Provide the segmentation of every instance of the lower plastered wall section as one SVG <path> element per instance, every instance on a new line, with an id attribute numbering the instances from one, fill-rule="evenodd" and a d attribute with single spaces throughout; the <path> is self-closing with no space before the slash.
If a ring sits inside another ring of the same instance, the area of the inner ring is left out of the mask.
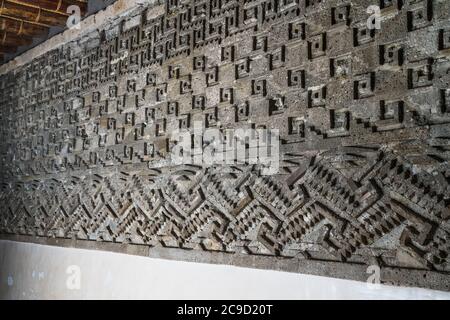
<path id="1" fill-rule="evenodd" d="M 123 252 L 155 257 L 273 269 L 351 279 L 430 288 L 450 291 L 449 241 L 450 225 L 449 149 L 450 133 L 450 2 L 437 0 L 323 1 L 306 0 L 192 1 L 142 1 L 112 19 L 102 22 L 80 36 L 47 51 L 44 44 L 29 61 L 18 60 L 0 68 L 1 189 L 0 194 L 0 232 L 4 239 Z"/>
<path id="2" fill-rule="evenodd" d="M 439 291 L 421 288 L 403 287 L 392 286 L 295 273 L 237 267 L 233 265 L 218 265 L 144 257 L 104 251 L 87 250 L 76 248 L 65 248 L 29 243 L 5 241 L 0 239 L 0 299 L 178 299 L 209 299 L 242 300 L 269 299 L 342 299 L 346 300 L 387 299 L 429 299 L 450 299 L 450 292 Z M 167 315 L 176 314 L 177 309 L 166 308 Z"/>

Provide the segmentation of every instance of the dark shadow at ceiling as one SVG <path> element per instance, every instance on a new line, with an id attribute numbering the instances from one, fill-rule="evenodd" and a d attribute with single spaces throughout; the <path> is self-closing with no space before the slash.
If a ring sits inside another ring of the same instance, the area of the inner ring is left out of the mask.
<path id="1" fill-rule="evenodd" d="M 70 13 L 66 13 L 71 5 L 77 5 L 80 9 L 82 19 L 105 8 L 117 0 L 0 0 L 0 64 L 7 62 L 66 29 Z"/>

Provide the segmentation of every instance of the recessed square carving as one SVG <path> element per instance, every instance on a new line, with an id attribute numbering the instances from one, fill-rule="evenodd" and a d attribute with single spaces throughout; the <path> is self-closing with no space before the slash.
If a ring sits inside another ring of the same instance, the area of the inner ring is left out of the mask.
<path id="1" fill-rule="evenodd" d="M 260 79 L 256 80 L 252 80 L 252 95 L 258 95 L 265 96 L 266 94 L 266 80 L 264 79 Z"/>
<path id="2" fill-rule="evenodd" d="M 363 74 L 355 77 L 354 84 L 354 98 L 356 99 L 360 99 L 367 98 L 374 95 L 375 83 L 375 75 L 374 71 L 369 73 Z"/>
<path id="3" fill-rule="evenodd" d="M 289 129 L 289 135 L 295 135 L 304 138 L 305 136 L 305 122 L 303 118 L 297 117 L 291 117 L 288 119 Z"/>
<path id="4" fill-rule="evenodd" d="M 220 102 L 227 102 L 232 104 L 233 102 L 233 88 L 221 88 L 220 91 Z"/>
<path id="5" fill-rule="evenodd" d="M 180 32 L 178 39 L 178 44 L 179 48 L 188 47 L 190 46 L 191 37 L 191 33 L 182 33 Z"/>
<path id="6" fill-rule="evenodd" d="M 285 46 L 281 46 L 273 51 L 270 55 L 270 66 L 271 70 L 273 70 L 281 67 L 284 66 L 285 62 L 285 50 L 286 52 Z"/>
<path id="7" fill-rule="evenodd" d="M 395 65 L 399 66 L 403 65 L 404 55 L 404 50 L 402 45 L 397 43 L 393 43 L 391 44 L 381 45 L 380 48 L 380 64 L 384 65 L 385 64 Z"/>
<path id="8" fill-rule="evenodd" d="M 123 142 L 125 134 L 125 129 L 123 128 L 119 128 L 121 129 L 117 129 L 116 134 L 115 140 L 116 144 L 121 144 Z"/>
<path id="9" fill-rule="evenodd" d="M 224 26 L 222 22 L 223 21 L 217 20 L 219 21 L 211 21 L 209 22 L 207 27 L 208 33 L 208 39 L 212 39 L 216 38 L 221 37 L 224 32 Z"/>
<path id="10" fill-rule="evenodd" d="M 161 84 L 163 85 L 159 85 L 156 89 L 156 100 L 159 102 L 161 102 L 165 100 L 166 99 L 167 91 L 167 85 L 165 84 Z"/>
<path id="11" fill-rule="evenodd" d="M 260 50 L 265 52 L 266 50 L 267 52 L 267 37 L 268 36 L 264 35 L 253 36 L 253 50 L 256 51 Z"/>
<path id="12" fill-rule="evenodd" d="M 408 85 L 409 89 L 423 87 L 432 85 L 432 81 L 434 76 L 432 67 L 433 59 L 426 59 L 415 63 L 410 67 L 408 69 Z"/>
<path id="13" fill-rule="evenodd" d="M 276 16 L 278 7 L 278 0 L 268 0 L 263 2 L 263 9 L 264 19 L 267 21 L 271 18 L 275 16 Z"/>
<path id="14" fill-rule="evenodd" d="M 101 147 L 105 147 L 107 142 L 107 136 L 108 138 L 107 134 L 101 134 L 103 135 L 99 135 L 99 139 L 98 146 Z"/>
<path id="15" fill-rule="evenodd" d="M 383 9 L 389 8 L 394 6 L 394 1 L 396 0 L 380 0 L 380 8 Z"/>
<path id="16" fill-rule="evenodd" d="M 308 58 L 310 59 L 314 59 L 325 55 L 326 53 L 326 33 L 322 33 L 322 34 L 317 35 L 310 38 L 308 42 Z"/>
<path id="17" fill-rule="evenodd" d="M 92 97 L 92 102 L 95 103 L 99 103 L 101 98 L 101 96 L 100 92 L 93 92 Z"/>
<path id="18" fill-rule="evenodd" d="M 133 113 L 126 113 L 125 116 L 125 124 L 128 125 L 134 125 L 135 118 L 135 114 Z"/>
<path id="19" fill-rule="evenodd" d="M 340 136 L 347 135 L 350 128 L 350 112 L 345 109 L 341 109 L 343 110 L 330 110 L 330 129 L 327 133 L 327 135 L 331 137 L 334 136 Z"/>
<path id="20" fill-rule="evenodd" d="M 355 47 L 372 42 L 373 40 L 374 42 L 375 33 L 375 29 L 371 29 L 367 28 L 367 24 L 365 22 L 357 26 L 356 25 L 353 29 L 353 39 L 354 45 Z"/>
<path id="21" fill-rule="evenodd" d="M 450 113 L 450 89 L 442 89 L 441 92 L 441 99 L 442 113 Z"/>
<path id="22" fill-rule="evenodd" d="M 322 107 L 326 105 L 326 96 L 327 92 L 326 90 L 326 86 L 317 86 L 319 87 L 314 87 L 309 89 L 308 92 L 308 106 L 309 108 L 316 107 Z"/>
<path id="23" fill-rule="evenodd" d="M 380 113 L 379 118 L 381 119 L 377 121 L 375 125 L 377 131 L 381 131 L 394 130 L 403 127 L 402 123 L 404 116 L 404 105 L 403 101 L 386 101 L 382 100 L 380 103 Z"/>
<path id="24" fill-rule="evenodd" d="M 202 2 L 204 3 L 197 4 L 194 6 L 193 13 L 194 17 L 200 17 L 207 14 L 207 4 L 206 2 Z"/>
<path id="25" fill-rule="evenodd" d="M 205 123 L 207 128 L 216 126 L 218 122 L 218 117 L 217 108 L 212 108 L 214 109 L 208 110 L 205 114 Z"/>
<path id="26" fill-rule="evenodd" d="M 318 5 L 324 1 L 322 0 L 305 0 L 305 6 L 308 7 L 313 7 Z"/>
<path id="27" fill-rule="evenodd" d="M 168 75 L 169 79 L 178 79 L 180 75 L 180 67 L 178 66 L 169 66 Z"/>
<path id="28" fill-rule="evenodd" d="M 107 149 L 105 153 L 105 160 L 108 161 L 112 161 L 114 159 L 115 155 L 115 153 L 113 149 Z"/>
<path id="29" fill-rule="evenodd" d="M 290 87 L 294 87 L 305 88 L 305 71 L 302 69 L 295 69 L 291 70 L 288 70 L 288 86 Z"/>
<path id="30" fill-rule="evenodd" d="M 154 150 L 155 148 L 153 143 L 145 142 L 144 145 L 143 152 L 145 156 L 149 156 L 152 157 L 154 156 Z"/>
<path id="31" fill-rule="evenodd" d="M 413 5 L 417 6 L 410 9 L 407 13 L 408 31 L 413 31 L 430 25 L 432 17 L 432 6 L 431 1 L 427 0 L 422 0 Z"/>
<path id="32" fill-rule="evenodd" d="M 277 95 L 269 99 L 269 114 L 270 116 L 284 113 L 284 112 L 287 107 L 285 103 L 285 97 L 280 95 Z"/>
<path id="33" fill-rule="evenodd" d="M 155 135 L 158 136 L 164 136 L 166 132 L 166 119 L 159 119 L 161 120 L 157 120 L 155 124 Z"/>
<path id="34" fill-rule="evenodd" d="M 213 15 L 214 15 L 220 12 L 221 6 L 221 1 L 223 0 L 211 0 L 210 3 L 210 14 Z"/>
<path id="35" fill-rule="evenodd" d="M 180 94 L 184 94 L 188 93 L 192 91 L 192 87 L 190 75 L 189 77 L 183 80 L 180 80 Z"/>
<path id="36" fill-rule="evenodd" d="M 195 46 L 199 46 L 200 45 L 204 42 L 206 35 L 203 26 L 196 26 L 198 27 L 193 27 L 193 33 L 192 31 L 193 37 L 193 42 Z"/>
<path id="37" fill-rule="evenodd" d="M 147 85 L 151 85 L 155 86 L 157 81 L 157 77 L 156 73 L 148 73 L 147 76 Z"/>
<path id="38" fill-rule="evenodd" d="M 218 84 L 219 76 L 219 67 L 217 66 L 213 67 L 206 73 L 206 83 L 208 87 Z"/>
<path id="39" fill-rule="evenodd" d="M 204 56 L 196 56 L 198 57 L 194 57 L 193 64 L 193 69 L 196 71 L 203 71 L 205 70 L 206 62 L 206 57 Z"/>
<path id="40" fill-rule="evenodd" d="M 242 59 L 237 62 L 235 67 L 236 79 L 240 79 L 246 77 L 250 74 L 250 60 L 249 58 L 246 58 Z"/>
<path id="41" fill-rule="evenodd" d="M 235 121 L 237 122 L 241 121 L 245 121 L 249 119 L 250 109 L 249 103 L 247 101 L 243 103 L 242 103 L 237 106 L 236 105 L 235 116 Z"/>
<path id="42" fill-rule="evenodd" d="M 352 71 L 352 61 L 351 56 L 347 55 L 344 56 L 338 57 L 337 57 L 330 60 L 330 69 L 331 77 L 347 77 L 351 75 Z"/>
<path id="43" fill-rule="evenodd" d="M 188 129 L 190 126 L 190 115 L 188 114 L 184 115 L 179 119 L 179 129 Z"/>
<path id="44" fill-rule="evenodd" d="M 109 89 L 109 97 L 112 98 L 116 98 L 118 93 L 118 89 L 117 86 L 110 86 Z"/>
<path id="45" fill-rule="evenodd" d="M 279 10 L 281 13 L 285 11 L 287 11 L 291 9 L 295 8 L 299 0 L 281 0 L 279 3 Z"/>
<path id="46" fill-rule="evenodd" d="M 303 40 L 305 39 L 306 29 L 306 25 L 304 22 L 300 21 L 296 21 L 289 24 L 289 38 L 290 40 L 294 40 L 298 39 L 299 40 Z"/>
<path id="47" fill-rule="evenodd" d="M 138 141 L 143 139 L 145 135 L 145 131 L 146 125 L 144 124 L 139 124 L 135 129 L 135 140 Z"/>
<path id="48" fill-rule="evenodd" d="M 332 25 L 342 24 L 349 25 L 350 23 L 350 17 L 349 19 L 350 13 L 350 5 L 342 5 L 340 6 L 334 7 L 331 9 Z"/>
<path id="49" fill-rule="evenodd" d="M 439 30 L 439 49 L 441 50 L 450 49 L 450 28 L 446 29 L 443 29 Z"/>
<path id="50" fill-rule="evenodd" d="M 127 83 L 127 92 L 129 93 L 136 92 L 137 85 L 136 80 L 132 79 L 133 80 L 128 80 Z"/>
<path id="51" fill-rule="evenodd" d="M 84 137 L 86 134 L 85 126 L 83 125 L 81 126 L 77 126 L 76 129 L 76 136 L 80 137 Z M 113 127 L 109 128 L 109 125 L 110 121 L 108 121 L 108 129 L 110 129 Z M 115 127 L 115 119 L 111 119 L 114 120 L 114 129 Z"/>
<path id="52" fill-rule="evenodd" d="M 145 112 L 145 116 L 146 122 L 150 122 L 148 121 L 153 120 L 155 119 L 155 109 L 153 108 L 146 108 Z"/>
<path id="53" fill-rule="evenodd" d="M 258 19 L 258 10 L 259 6 L 257 5 L 244 9 L 243 14 L 243 21 L 244 25 L 252 25 L 257 23 Z"/>
<path id="54" fill-rule="evenodd" d="M 221 52 L 221 59 L 222 61 L 226 61 L 230 62 L 234 61 L 234 46 L 232 45 L 230 46 L 222 47 Z"/>
<path id="55" fill-rule="evenodd" d="M 225 17 L 226 35 L 229 36 L 237 32 L 238 32 L 239 22 L 239 8 L 236 8 L 229 11 L 227 16 Z"/>
<path id="56" fill-rule="evenodd" d="M 194 95 L 192 98 L 192 109 L 204 109 L 206 105 L 206 100 L 205 96 L 201 95 Z"/>
<path id="57" fill-rule="evenodd" d="M 170 102 L 168 102 L 167 107 L 167 114 L 169 115 L 173 115 L 177 116 L 178 114 L 178 102 L 174 101 Z"/>
<path id="58" fill-rule="evenodd" d="M 124 152 L 123 154 L 125 159 L 130 160 L 132 160 L 133 156 L 133 148 L 130 146 L 124 146 Z"/>
<path id="59" fill-rule="evenodd" d="M 396 120 L 400 122 L 403 121 L 403 101 L 391 101 L 387 102 L 383 100 L 383 101 L 380 102 L 380 120 L 392 120 L 392 119 Z"/>

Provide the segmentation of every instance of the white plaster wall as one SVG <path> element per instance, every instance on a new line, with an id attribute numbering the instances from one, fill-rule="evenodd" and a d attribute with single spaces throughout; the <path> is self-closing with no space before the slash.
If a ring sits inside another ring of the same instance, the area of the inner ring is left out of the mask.
<path id="1" fill-rule="evenodd" d="M 376 286 L 360 282 L 274 271 L 250 269 L 231 266 L 215 265 L 154 259 L 107 252 L 55 247 L 6 241 L 0 241 L 0 299 L 193 299 L 450 299 L 450 293 L 414 288 L 403 288 L 384 286 Z M 78 286 L 74 275 L 80 270 L 80 289 L 69 289 Z M 68 271 L 72 265 L 72 273 L 68 275 Z"/>

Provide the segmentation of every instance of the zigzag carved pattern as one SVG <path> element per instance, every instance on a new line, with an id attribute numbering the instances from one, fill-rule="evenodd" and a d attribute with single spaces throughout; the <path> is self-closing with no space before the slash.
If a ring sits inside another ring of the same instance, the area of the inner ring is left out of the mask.
<path id="1" fill-rule="evenodd" d="M 415 262 L 430 270 L 449 271 L 447 252 L 450 248 L 448 219 L 450 214 L 446 192 L 450 186 L 432 184 L 434 177 L 423 171 L 413 173 L 411 167 L 405 160 L 380 151 L 374 161 L 365 165 L 366 170 L 359 181 L 347 176 L 333 166 L 333 157 L 319 155 L 307 161 L 301 174 L 297 172 L 275 176 L 259 176 L 255 168 L 244 166 L 198 169 L 188 179 L 183 175 L 161 175 L 160 179 L 166 182 L 162 188 L 145 180 L 149 177 L 125 173 L 103 177 L 98 176 L 82 178 L 25 183 L 3 188 L 1 200 L 8 208 L 0 223 L 0 232 L 18 234 L 142 244 L 190 249 L 246 253 L 338 261 L 368 261 L 374 258 L 382 260 L 397 250 L 406 251 Z M 394 250 L 383 247 L 379 240 L 393 235 L 401 228 Z M 64 190 L 58 194 L 54 190 Z"/>

